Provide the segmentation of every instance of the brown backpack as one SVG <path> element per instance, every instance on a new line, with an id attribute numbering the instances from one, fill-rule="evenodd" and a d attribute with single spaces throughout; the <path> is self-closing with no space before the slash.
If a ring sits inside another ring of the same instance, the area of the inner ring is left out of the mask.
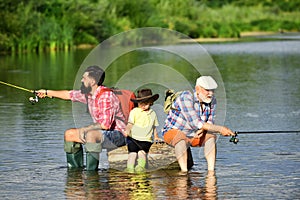
<path id="1" fill-rule="evenodd" d="M 101 98 L 100 97 L 104 92 L 108 91 L 112 91 L 118 98 L 120 102 L 120 106 L 123 114 L 125 118 L 125 123 L 129 122 L 128 121 L 130 111 L 137 106 L 129 99 L 134 99 L 135 97 L 135 93 L 129 90 L 122 89 L 110 88 L 105 88 L 101 90 L 101 91 L 97 96 L 97 98 Z"/>

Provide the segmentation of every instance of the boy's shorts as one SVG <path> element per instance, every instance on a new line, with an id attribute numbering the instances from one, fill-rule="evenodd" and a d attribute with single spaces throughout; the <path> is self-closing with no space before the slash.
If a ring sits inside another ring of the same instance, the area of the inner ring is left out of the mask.
<path id="1" fill-rule="evenodd" d="M 187 137 L 185 133 L 177 129 L 169 129 L 164 135 L 164 141 L 168 144 L 174 147 L 176 144 L 182 140 L 183 140 L 188 144 L 189 144 L 193 147 L 198 147 L 203 146 L 206 141 L 210 138 L 214 137 L 215 139 L 215 135 L 211 134 L 203 133 L 201 137 L 199 138 L 191 138 Z"/>
<path id="2" fill-rule="evenodd" d="M 144 151 L 146 152 L 144 153 L 148 153 L 152 144 L 152 142 L 144 141 L 140 141 L 130 137 L 125 138 L 127 139 L 127 145 L 129 154 L 130 152 L 134 152 L 138 153 L 138 152 L 143 150 Z"/>

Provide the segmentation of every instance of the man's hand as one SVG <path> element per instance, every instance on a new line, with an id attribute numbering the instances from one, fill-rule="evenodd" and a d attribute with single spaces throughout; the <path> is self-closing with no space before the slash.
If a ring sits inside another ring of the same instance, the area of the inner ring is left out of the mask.
<path id="1" fill-rule="evenodd" d="M 87 132 L 85 128 L 83 127 L 78 129 L 79 134 L 79 138 L 85 145 L 86 141 L 86 134 Z"/>
<path id="2" fill-rule="evenodd" d="M 228 128 L 224 126 L 224 127 L 221 128 L 220 133 L 224 136 L 235 136 L 235 133 L 233 132 Z"/>
<path id="3" fill-rule="evenodd" d="M 129 135 L 125 130 L 123 133 L 124 137 L 128 137 Z"/>
<path id="4" fill-rule="evenodd" d="M 224 126 L 216 125 L 208 123 L 205 123 L 202 128 L 204 130 L 212 132 L 219 132 L 221 135 L 226 136 L 235 136 L 235 133 L 228 128 Z"/>
<path id="5" fill-rule="evenodd" d="M 35 91 L 37 95 L 39 98 L 43 98 L 47 97 L 47 93 L 46 95 L 47 91 L 48 90 L 42 89 Z"/>
<path id="6" fill-rule="evenodd" d="M 164 142 L 164 140 L 158 137 L 155 137 L 154 140 L 155 143 L 160 143 Z"/>
<path id="7" fill-rule="evenodd" d="M 202 130 L 204 129 L 199 129 L 194 136 L 194 138 L 199 138 L 207 131 Z"/>

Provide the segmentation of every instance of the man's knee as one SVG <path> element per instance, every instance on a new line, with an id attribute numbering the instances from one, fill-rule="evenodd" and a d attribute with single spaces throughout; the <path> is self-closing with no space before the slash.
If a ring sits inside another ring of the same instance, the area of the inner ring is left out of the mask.
<path id="1" fill-rule="evenodd" d="M 181 141 L 183 141 L 187 143 L 189 143 L 190 140 L 186 137 L 186 133 L 185 135 L 182 131 L 176 129 L 172 129 L 168 131 L 164 134 L 164 141 L 168 144 L 174 147 L 175 145 Z"/>
<path id="2" fill-rule="evenodd" d="M 179 141 L 174 145 L 175 149 L 179 149 L 183 152 L 185 152 L 187 150 L 188 146 L 188 145 L 185 140 L 181 140 Z"/>
<path id="3" fill-rule="evenodd" d="M 207 141 L 214 142 L 215 142 L 217 137 L 216 136 L 215 134 L 206 134 L 204 143 L 209 142 Z"/>
<path id="4" fill-rule="evenodd" d="M 77 129 L 73 128 L 71 129 L 69 129 L 65 131 L 64 135 L 64 139 L 65 141 L 76 142 L 80 142 L 81 144 L 81 140 L 79 138 L 79 134 Z"/>
<path id="5" fill-rule="evenodd" d="M 91 130 L 93 131 L 88 131 L 86 134 L 86 138 L 85 138 L 87 143 L 102 143 L 103 141 L 102 132 L 99 130 Z"/>

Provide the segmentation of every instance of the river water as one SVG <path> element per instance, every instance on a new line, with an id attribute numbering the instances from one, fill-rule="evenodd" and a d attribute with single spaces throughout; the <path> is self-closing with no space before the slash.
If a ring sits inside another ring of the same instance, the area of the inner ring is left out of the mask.
<path id="1" fill-rule="evenodd" d="M 31 94 L 27 92 L 0 84 L 0 199 L 7 199 L 193 199 L 300 199 L 300 133 L 288 133 L 292 130 L 299 130 L 300 104 L 300 43 L 299 36 L 291 37 L 268 40 L 228 43 L 204 44 L 203 46 L 212 57 L 219 70 L 223 80 L 226 93 L 226 112 L 225 125 L 236 131 L 270 131 L 283 130 L 287 133 L 267 133 L 243 134 L 238 135 L 240 141 L 236 145 L 229 142 L 229 138 L 219 137 L 216 170 L 215 174 L 207 174 L 205 160 L 203 156 L 203 149 L 193 149 L 195 165 L 188 175 L 182 175 L 176 170 L 160 170 L 142 174 L 128 174 L 109 168 L 105 153 L 101 154 L 100 170 L 96 172 L 78 171 L 71 171 L 66 168 L 65 154 L 63 148 L 63 132 L 67 129 L 75 126 L 70 102 L 57 99 L 42 99 L 36 105 L 32 105 L 27 101 Z M 30 54 L 0 57 L 0 80 L 31 89 L 47 88 L 52 89 L 72 89 L 77 72 L 81 64 L 90 51 L 84 49 L 66 53 Z M 186 44 L 185 48 L 193 49 L 192 45 Z M 195 77 L 191 76 L 189 81 L 193 83 Z"/>

